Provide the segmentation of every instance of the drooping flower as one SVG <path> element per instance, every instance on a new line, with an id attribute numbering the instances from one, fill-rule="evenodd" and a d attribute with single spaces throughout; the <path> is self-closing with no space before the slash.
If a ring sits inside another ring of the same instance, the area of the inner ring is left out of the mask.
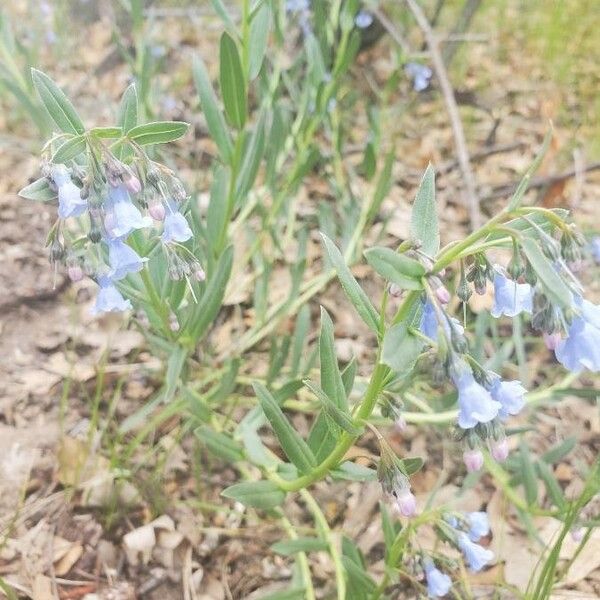
<path id="1" fill-rule="evenodd" d="M 57 188 L 58 198 L 59 203 L 58 214 L 59 218 L 63 219 L 80 216 L 88 209 L 87 201 L 81 197 L 81 190 L 74 184 L 68 171 L 65 165 L 58 164 L 52 166 L 50 170 L 51 177 Z"/>
<path id="2" fill-rule="evenodd" d="M 412 517 L 416 512 L 416 499 L 411 491 L 409 478 L 398 468 L 393 459 L 389 460 L 388 454 L 391 450 L 382 453 L 382 458 L 378 467 L 378 475 L 384 494 L 392 506 L 395 512 L 405 517 Z"/>
<path id="3" fill-rule="evenodd" d="M 572 321 L 568 330 L 566 339 L 562 340 L 556 348 L 555 353 L 557 359 L 564 367 L 576 374 L 586 368 L 593 372 L 600 372 L 600 329 L 583 316 L 576 316 Z"/>
<path id="4" fill-rule="evenodd" d="M 490 394 L 495 401 L 499 402 L 501 406 L 498 413 L 501 418 L 506 418 L 510 415 L 516 415 L 521 411 L 525 403 L 524 395 L 527 391 L 518 380 L 508 381 L 503 380 L 497 376 L 494 380 L 490 389 Z"/>
<path id="5" fill-rule="evenodd" d="M 554 351 L 558 346 L 562 339 L 560 332 L 549 333 L 543 332 L 543 339 L 547 349 Z"/>
<path id="6" fill-rule="evenodd" d="M 164 243 L 173 242 L 184 242 L 190 239 L 193 235 L 193 234 L 185 217 L 180 212 L 169 207 L 164 220 L 164 228 L 161 238 Z"/>
<path id="7" fill-rule="evenodd" d="M 102 276 L 97 280 L 100 287 L 95 304 L 91 312 L 95 315 L 104 312 L 118 312 L 127 310 L 131 308 L 131 302 L 125 299 L 114 285 L 112 279 L 107 276 Z"/>
<path id="8" fill-rule="evenodd" d="M 497 318 L 503 315 L 513 317 L 523 312 L 531 313 L 533 309 L 533 291 L 531 285 L 526 283 L 521 284 L 509 279 L 497 271 L 494 276 L 494 304 L 491 313 L 493 317 Z"/>
<path id="9" fill-rule="evenodd" d="M 428 66 L 413 62 L 405 64 L 405 70 L 408 76 L 412 79 L 414 91 L 419 92 L 423 91 L 429 87 L 430 80 L 433 74 L 432 70 Z"/>
<path id="10" fill-rule="evenodd" d="M 435 567 L 435 564 L 429 559 L 425 562 L 424 567 L 427 584 L 427 589 L 429 597 L 438 598 L 445 596 L 451 588 L 452 582 L 449 576 L 443 573 Z"/>
<path id="11" fill-rule="evenodd" d="M 466 429 L 474 427 L 479 423 L 486 423 L 492 420 L 497 416 L 502 405 L 497 401 L 493 399 L 491 394 L 481 385 L 475 380 L 472 372 L 465 368 L 454 380 L 456 386 L 458 390 L 458 400 L 459 408 L 458 423 L 461 428 Z"/>
<path id="12" fill-rule="evenodd" d="M 148 217 L 142 216 L 141 212 L 132 202 L 124 185 L 120 185 L 116 187 L 110 187 L 108 197 L 105 203 L 105 212 L 104 223 L 107 233 L 110 238 L 122 238 L 127 236 L 134 230 L 148 227 L 152 224 L 152 220 Z"/>
<path id="13" fill-rule="evenodd" d="M 494 556 L 493 552 L 471 541 L 471 540 L 467 534 L 463 532 L 459 532 L 458 535 L 457 542 L 460 549 L 463 553 L 469 568 L 474 572 L 478 572 L 488 563 L 493 560 Z"/>
<path id="14" fill-rule="evenodd" d="M 469 526 L 468 535 L 472 542 L 476 542 L 490 533 L 490 527 L 489 520 L 486 512 L 482 511 L 478 511 L 465 514 Z"/>
<path id="15" fill-rule="evenodd" d="M 481 469 L 483 465 L 484 461 L 482 452 L 478 449 L 468 449 L 463 452 L 463 461 L 468 472 L 470 473 L 475 472 Z"/>
<path id="16" fill-rule="evenodd" d="M 356 26 L 360 29 L 365 29 L 369 27 L 373 22 L 373 15 L 369 12 L 365 10 L 360 10 L 355 18 L 355 22 Z"/>
<path id="17" fill-rule="evenodd" d="M 498 462 L 504 462 L 507 458 L 509 454 L 509 449 L 508 442 L 506 438 L 501 438 L 503 439 L 493 441 L 491 444 L 491 454 L 494 459 Z"/>
<path id="18" fill-rule="evenodd" d="M 592 255 L 594 259 L 597 263 L 600 263 L 600 236 L 593 237 L 590 243 L 590 248 Z"/>
<path id="19" fill-rule="evenodd" d="M 428 337 L 436 343 L 438 339 L 438 322 L 435 308 L 433 304 L 430 300 L 426 300 L 423 304 L 423 311 L 419 328 L 422 334 Z M 458 320 L 453 317 L 449 317 L 453 327 L 461 336 L 464 332 L 464 329 Z M 451 327 L 447 320 L 444 318 L 443 326 L 447 336 L 451 338 Z"/>
<path id="20" fill-rule="evenodd" d="M 122 279 L 131 273 L 139 272 L 143 267 L 144 263 L 149 259 L 142 258 L 127 244 L 120 239 L 113 240 L 108 240 L 109 258 L 109 263 L 112 270 L 110 276 L 113 281 Z"/>

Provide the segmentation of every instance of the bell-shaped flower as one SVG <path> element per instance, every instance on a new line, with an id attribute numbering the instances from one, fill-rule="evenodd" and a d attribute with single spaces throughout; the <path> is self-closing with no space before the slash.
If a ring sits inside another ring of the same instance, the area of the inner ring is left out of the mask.
<path id="1" fill-rule="evenodd" d="M 491 313 L 493 317 L 497 318 L 503 315 L 509 317 L 513 317 L 523 312 L 531 313 L 533 309 L 533 288 L 527 283 L 521 284 L 509 279 L 502 274 L 496 271 L 494 278 L 494 304 Z"/>
<path id="2" fill-rule="evenodd" d="M 508 381 L 504 380 L 496 376 L 490 388 L 490 394 L 495 401 L 499 402 L 501 406 L 498 414 L 502 418 L 506 418 L 510 415 L 516 415 L 521 411 L 525 403 L 524 395 L 527 391 L 518 380 Z"/>
<path id="3" fill-rule="evenodd" d="M 486 423 L 494 419 L 498 414 L 501 406 L 500 402 L 494 400 L 489 392 L 475 380 L 470 370 L 464 369 L 458 376 L 454 377 L 454 382 L 458 390 L 458 400 L 459 408 L 458 423 L 461 428 L 466 429 L 474 427 L 479 423 Z"/>
<path id="4" fill-rule="evenodd" d="M 490 526 L 488 516 L 485 511 L 477 511 L 475 512 L 466 513 L 466 517 L 469 528 L 468 535 L 472 542 L 476 542 L 490 533 Z"/>
<path id="5" fill-rule="evenodd" d="M 576 316 L 572 321 L 568 330 L 566 338 L 560 342 L 556 348 L 555 353 L 557 360 L 566 368 L 574 373 L 578 373 L 584 369 L 588 369 L 593 372 L 600 372 L 600 328 L 588 320 L 583 316 Z"/>
<path id="6" fill-rule="evenodd" d="M 107 233 L 110 238 L 122 238 L 128 236 L 132 231 L 148 227 L 152 224 L 152 220 L 148 217 L 144 217 L 139 210 L 131 200 L 127 191 L 124 185 L 120 185 L 116 187 L 110 187 L 108 197 L 105 203 L 105 215 L 104 222 Z"/>
<path id="7" fill-rule="evenodd" d="M 139 272 L 143 267 L 144 263 L 149 259 L 142 258 L 126 243 L 119 239 L 107 240 L 109 252 L 109 262 L 111 269 L 110 278 L 115 281 L 122 279 L 131 273 Z"/>
<path id="8" fill-rule="evenodd" d="M 463 553 L 469 568 L 474 572 L 478 572 L 488 563 L 493 560 L 494 556 L 493 552 L 473 542 L 465 532 L 459 532 L 457 541 L 458 546 Z"/>
<path id="9" fill-rule="evenodd" d="M 597 263 L 600 263 L 600 236 L 596 236 L 591 240 L 590 244 L 590 248 L 592 256 Z"/>
<path id="10" fill-rule="evenodd" d="M 95 315 L 104 312 L 119 312 L 131 309 L 131 305 L 130 301 L 125 299 L 114 285 L 111 278 L 107 276 L 102 276 L 97 280 L 100 287 L 95 304 L 91 312 Z"/>
<path id="11" fill-rule="evenodd" d="M 430 560 L 426 560 L 424 567 L 427 585 L 428 596 L 432 598 L 439 598 L 445 596 L 451 588 L 452 582 L 449 576 L 443 573 L 435 567 L 435 564 Z"/>
<path id="12" fill-rule="evenodd" d="M 423 311 L 419 328 L 422 334 L 426 336 L 435 342 L 437 342 L 438 336 L 438 322 L 435 308 L 433 304 L 430 300 L 426 300 L 423 304 Z M 464 333 L 464 329 L 458 320 L 453 317 L 449 317 L 452 324 L 457 332 L 462 335 Z M 447 336 L 451 338 L 451 332 L 450 325 L 445 317 L 443 321 L 443 326 Z"/>
<path id="13" fill-rule="evenodd" d="M 69 173 L 65 165 L 60 164 L 52 166 L 50 171 L 51 177 L 57 188 L 59 205 L 58 210 L 58 216 L 62 219 L 79 216 L 87 210 L 87 201 L 81 197 L 81 190 L 72 181 Z"/>
<path id="14" fill-rule="evenodd" d="M 173 242 L 184 242 L 190 239 L 193 235 L 192 231 L 185 217 L 178 211 L 172 209 L 169 205 L 164 221 L 164 228 L 161 238 L 164 243 Z"/>

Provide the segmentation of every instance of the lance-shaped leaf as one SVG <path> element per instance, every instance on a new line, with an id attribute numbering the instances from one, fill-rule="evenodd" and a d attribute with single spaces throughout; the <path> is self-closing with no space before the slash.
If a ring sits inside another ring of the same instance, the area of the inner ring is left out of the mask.
<path id="1" fill-rule="evenodd" d="M 285 540 L 277 542 L 271 545 L 271 550 L 281 555 L 288 556 L 301 552 L 322 551 L 328 549 L 328 542 L 320 538 L 312 537 L 301 537 L 295 539 Z"/>
<path id="2" fill-rule="evenodd" d="M 80 135 L 84 133 L 85 127 L 74 107 L 59 87 L 44 73 L 36 69 L 31 70 L 33 83 L 47 111 L 60 130 L 66 133 Z"/>
<path id="3" fill-rule="evenodd" d="M 543 284 L 545 293 L 563 308 L 567 308 L 571 306 L 572 302 L 572 295 L 569 289 L 540 248 L 538 241 L 530 238 L 524 238 L 521 242 L 522 247 L 528 260 L 541 283 Z"/>
<path id="4" fill-rule="evenodd" d="M 246 506 L 263 509 L 269 509 L 281 505 L 285 499 L 285 493 L 273 483 L 269 481 L 258 481 L 254 482 L 244 482 L 233 485 L 225 489 L 220 495 L 240 502 Z"/>
<path id="5" fill-rule="evenodd" d="M 404 255 L 400 254 L 389 248 L 383 247 L 374 247 L 365 251 L 364 254 L 368 262 L 374 269 L 379 274 L 386 279 L 404 289 L 414 290 L 418 290 L 422 289 L 421 279 L 425 273 L 425 268 L 417 261 Z"/>
<path id="6" fill-rule="evenodd" d="M 423 348 L 423 341 L 419 338 L 411 333 L 405 322 L 391 326 L 386 332 L 384 338 L 382 354 L 382 362 L 387 365 L 395 371 L 401 373 L 406 373 L 412 369 Z"/>
<path id="7" fill-rule="evenodd" d="M 255 382 L 253 387 L 262 408 L 275 433 L 282 448 L 289 460 L 302 472 L 306 473 L 311 471 L 316 465 L 316 461 L 314 456 L 307 444 L 291 424 L 275 399 L 271 394 L 262 384 Z"/>
<path id="8" fill-rule="evenodd" d="M 249 79 L 252 80 L 257 76 L 261 68 L 266 51 L 271 19 L 271 10 L 268 2 L 264 2 L 253 14 L 250 26 L 249 43 Z"/>
<path id="9" fill-rule="evenodd" d="M 67 140 L 59 147 L 52 157 L 52 163 L 66 163 L 86 150 L 86 140 L 84 136 L 80 135 Z"/>
<path id="10" fill-rule="evenodd" d="M 155 122 L 136 126 L 129 131 L 127 135 L 128 138 L 140 145 L 157 144 L 170 142 L 180 138 L 186 133 L 189 127 L 188 123 L 176 121 L 166 121 L 162 122 Z"/>
<path id="11" fill-rule="evenodd" d="M 349 413 L 339 408 L 319 386 L 310 380 L 304 380 L 305 386 L 317 397 L 321 404 L 326 415 L 342 429 L 352 435 L 357 435 L 361 431 L 354 424 L 352 419 Z"/>
<path id="12" fill-rule="evenodd" d="M 425 172 L 417 192 L 415 200 L 412 209 L 410 229 L 412 238 L 421 244 L 421 248 L 424 253 L 430 256 L 434 256 L 438 252 L 440 245 L 440 238 L 435 193 L 435 176 L 433 168 L 430 164 Z"/>
<path id="13" fill-rule="evenodd" d="M 221 92 L 225 109 L 226 115 L 231 125 L 241 130 L 246 122 L 247 112 L 246 86 L 238 50 L 236 43 L 226 31 L 221 37 L 220 46 L 220 78 Z"/>
<path id="14" fill-rule="evenodd" d="M 378 330 L 379 314 L 372 304 L 364 291 L 353 276 L 342 255 L 335 245 L 325 234 L 321 233 L 322 239 L 329 258 L 337 274 L 339 280 L 348 298 L 355 308 L 359 315 L 372 331 L 377 332 Z"/>
<path id="15" fill-rule="evenodd" d="M 52 189 L 46 177 L 42 177 L 33 182 L 22 189 L 18 193 L 18 195 L 25 199 L 44 202 L 53 200 L 57 198 L 57 191 Z"/>
<path id="16" fill-rule="evenodd" d="M 118 122 L 122 129 L 123 133 L 127 133 L 132 129 L 138 125 L 138 99 L 136 86 L 133 82 L 126 90 L 121 98 L 121 102 L 119 107 Z"/>
<path id="17" fill-rule="evenodd" d="M 203 444 L 216 456 L 232 463 L 240 461 L 244 459 L 243 449 L 240 443 L 236 441 L 224 433 L 218 432 L 207 426 L 200 426 L 194 432 L 202 444 Z"/>

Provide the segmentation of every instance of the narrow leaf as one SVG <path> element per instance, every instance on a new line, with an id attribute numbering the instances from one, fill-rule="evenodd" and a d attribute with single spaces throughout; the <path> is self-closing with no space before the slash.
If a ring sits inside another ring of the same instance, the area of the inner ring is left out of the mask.
<path id="1" fill-rule="evenodd" d="M 301 552 L 306 552 L 327 550 L 328 544 L 325 540 L 314 537 L 300 537 L 295 539 L 279 541 L 271 545 L 271 550 L 281 555 L 288 556 Z"/>
<path id="2" fill-rule="evenodd" d="M 352 435 L 357 435 L 360 431 L 354 424 L 350 415 L 336 405 L 318 385 L 309 380 L 305 380 L 304 383 L 309 390 L 319 399 L 326 414 L 341 428 Z"/>
<path id="3" fill-rule="evenodd" d="M 170 142 L 180 138 L 186 133 L 189 127 L 189 123 L 174 121 L 167 121 L 163 122 L 155 122 L 136 126 L 129 131 L 127 135 L 128 138 L 140 145 L 157 144 Z"/>
<path id="4" fill-rule="evenodd" d="M 438 252 L 440 245 L 440 239 L 435 192 L 435 176 L 433 168 L 430 164 L 425 172 L 417 192 L 415 200 L 413 205 L 411 217 L 411 235 L 415 241 L 420 243 L 422 251 L 430 256 L 434 256 Z"/>
<path id="5" fill-rule="evenodd" d="M 269 4 L 265 1 L 254 14 L 250 25 L 249 44 L 249 79 L 252 80 L 257 76 L 261 68 L 266 51 L 271 19 L 271 12 Z"/>
<path id="6" fill-rule="evenodd" d="M 47 179 L 48 178 L 42 177 L 33 182 L 22 189 L 18 193 L 18 195 L 25 199 L 44 202 L 53 200 L 57 198 L 57 192 L 51 188 Z"/>
<path id="7" fill-rule="evenodd" d="M 121 102 L 119 107 L 118 122 L 121 127 L 124 134 L 126 134 L 138 124 L 138 99 L 136 86 L 133 82 L 125 91 L 121 99 Z"/>
<path id="8" fill-rule="evenodd" d="M 386 279 L 404 289 L 414 290 L 418 290 L 422 289 L 421 277 L 425 274 L 425 269 L 420 263 L 413 259 L 398 253 L 389 248 L 381 247 L 374 247 L 365 251 L 364 254 L 367 261 L 375 270 L 379 274 Z"/>
<path id="9" fill-rule="evenodd" d="M 65 163 L 84 152 L 86 148 L 86 141 L 85 137 L 81 135 L 82 136 L 76 136 L 63 143 L 57 150 L 52 157 L 51 162 L 56 163 Z"/>
<path id="10" fill-rule="evenodd" d="M 405 373 L 412 369 L 423 348 L 423 341 L 410 333 L 405 323 L 403 322 L 392 326 L 386 332 L 384 337 L 382 355 L 382 362 L 387 365 L 395 371 L 401 373 Z"/>
<path id="11" fill-rule="evenodd" d="M 221 91 L 227 117 L 231 125 L 241 130 L 246 122 L 247 110 L 246 90 L 245 81 L 237 46 L 232 37 L 225 31 L 221 37 L 220 46 L 220 79 Z"/>
<path id="12" fill-rule="evenodd" d="M 237 462 L 243 460 L 244 456 L 242 446 L 230 437 L 207 426 L 202 426 L 197 428 L 194 432 L 202 444 L 206 446 L 211 453 L 229 462 Z"/>
<path id="13" fill-rule="evenodd" d="M 222 491 L 220 495 L 234 500 L 240 502 L 246 506 L 263 509 L 268 509 L 273 508 L 282 504 L 285 498 L 285 493 L 273 483 L 269 481 L 258 481 L 254 482 L 244 482 L 233 485 Z"/>

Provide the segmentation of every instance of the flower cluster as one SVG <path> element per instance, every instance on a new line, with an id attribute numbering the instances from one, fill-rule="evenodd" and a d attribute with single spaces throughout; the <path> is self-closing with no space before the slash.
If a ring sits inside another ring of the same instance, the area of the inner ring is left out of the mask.
<path id="1" fill-rule="evenodd" d="M 58 196 L 58 220 L 49 235 L 51 262 L 64 266 L 71 280 L 78 281 L 86 274 L 95 280 L 99 287 L 93 314 L 131 309 L 131 301 L 123 297 L 117 286 L 121 280 L 142 270 L 149 257 L 139 255 L 144 247 L 154 247 L 143 242 L 159 235 L 156 225 L 162 226 L 160 237 L 162 247 L 167 256 L 169 276 L 174 280 L 191 277 L 200 280 L 204 279 L 204 272 L 193 254 L 182 244 L 192 238 L 193 234 L 187 220 L 181 211 L 181 205 L 188 198 L 182 185 L 169 169 L 146 158 L 134 167 L 125 164 L 105 150 L 100 161 L 97 156 L 85 171 L 76 163 L 70 168 L 63 164 L 46 164 L 43 170 L 49 185 Z M 144 238 L 133 236 L 139 230 L 146 230 L 149 234 Z M 85 235 L 78 237 L 82 230 Z"/>
<path id="2" fill-rule="evenodd" d="M 407 75 L 412 82 L 414 91 L 419 92 L 426 90 L 429 86 L 433 73 L 430 67 L 414 62 L 410 62 L 405 65 L 405 71 Z"/>
<path id="3" fill-rule="evenodd" d="M 479 511 L 448 516 L 445 520 L 451 529 L 449 538 L 463 554 L 465 560 L 470 570 L 476 573 L 494 559 L 493 552 L 477 543 L 483 538 L 490 534 L 490 527 L 487 512 Z"/>

